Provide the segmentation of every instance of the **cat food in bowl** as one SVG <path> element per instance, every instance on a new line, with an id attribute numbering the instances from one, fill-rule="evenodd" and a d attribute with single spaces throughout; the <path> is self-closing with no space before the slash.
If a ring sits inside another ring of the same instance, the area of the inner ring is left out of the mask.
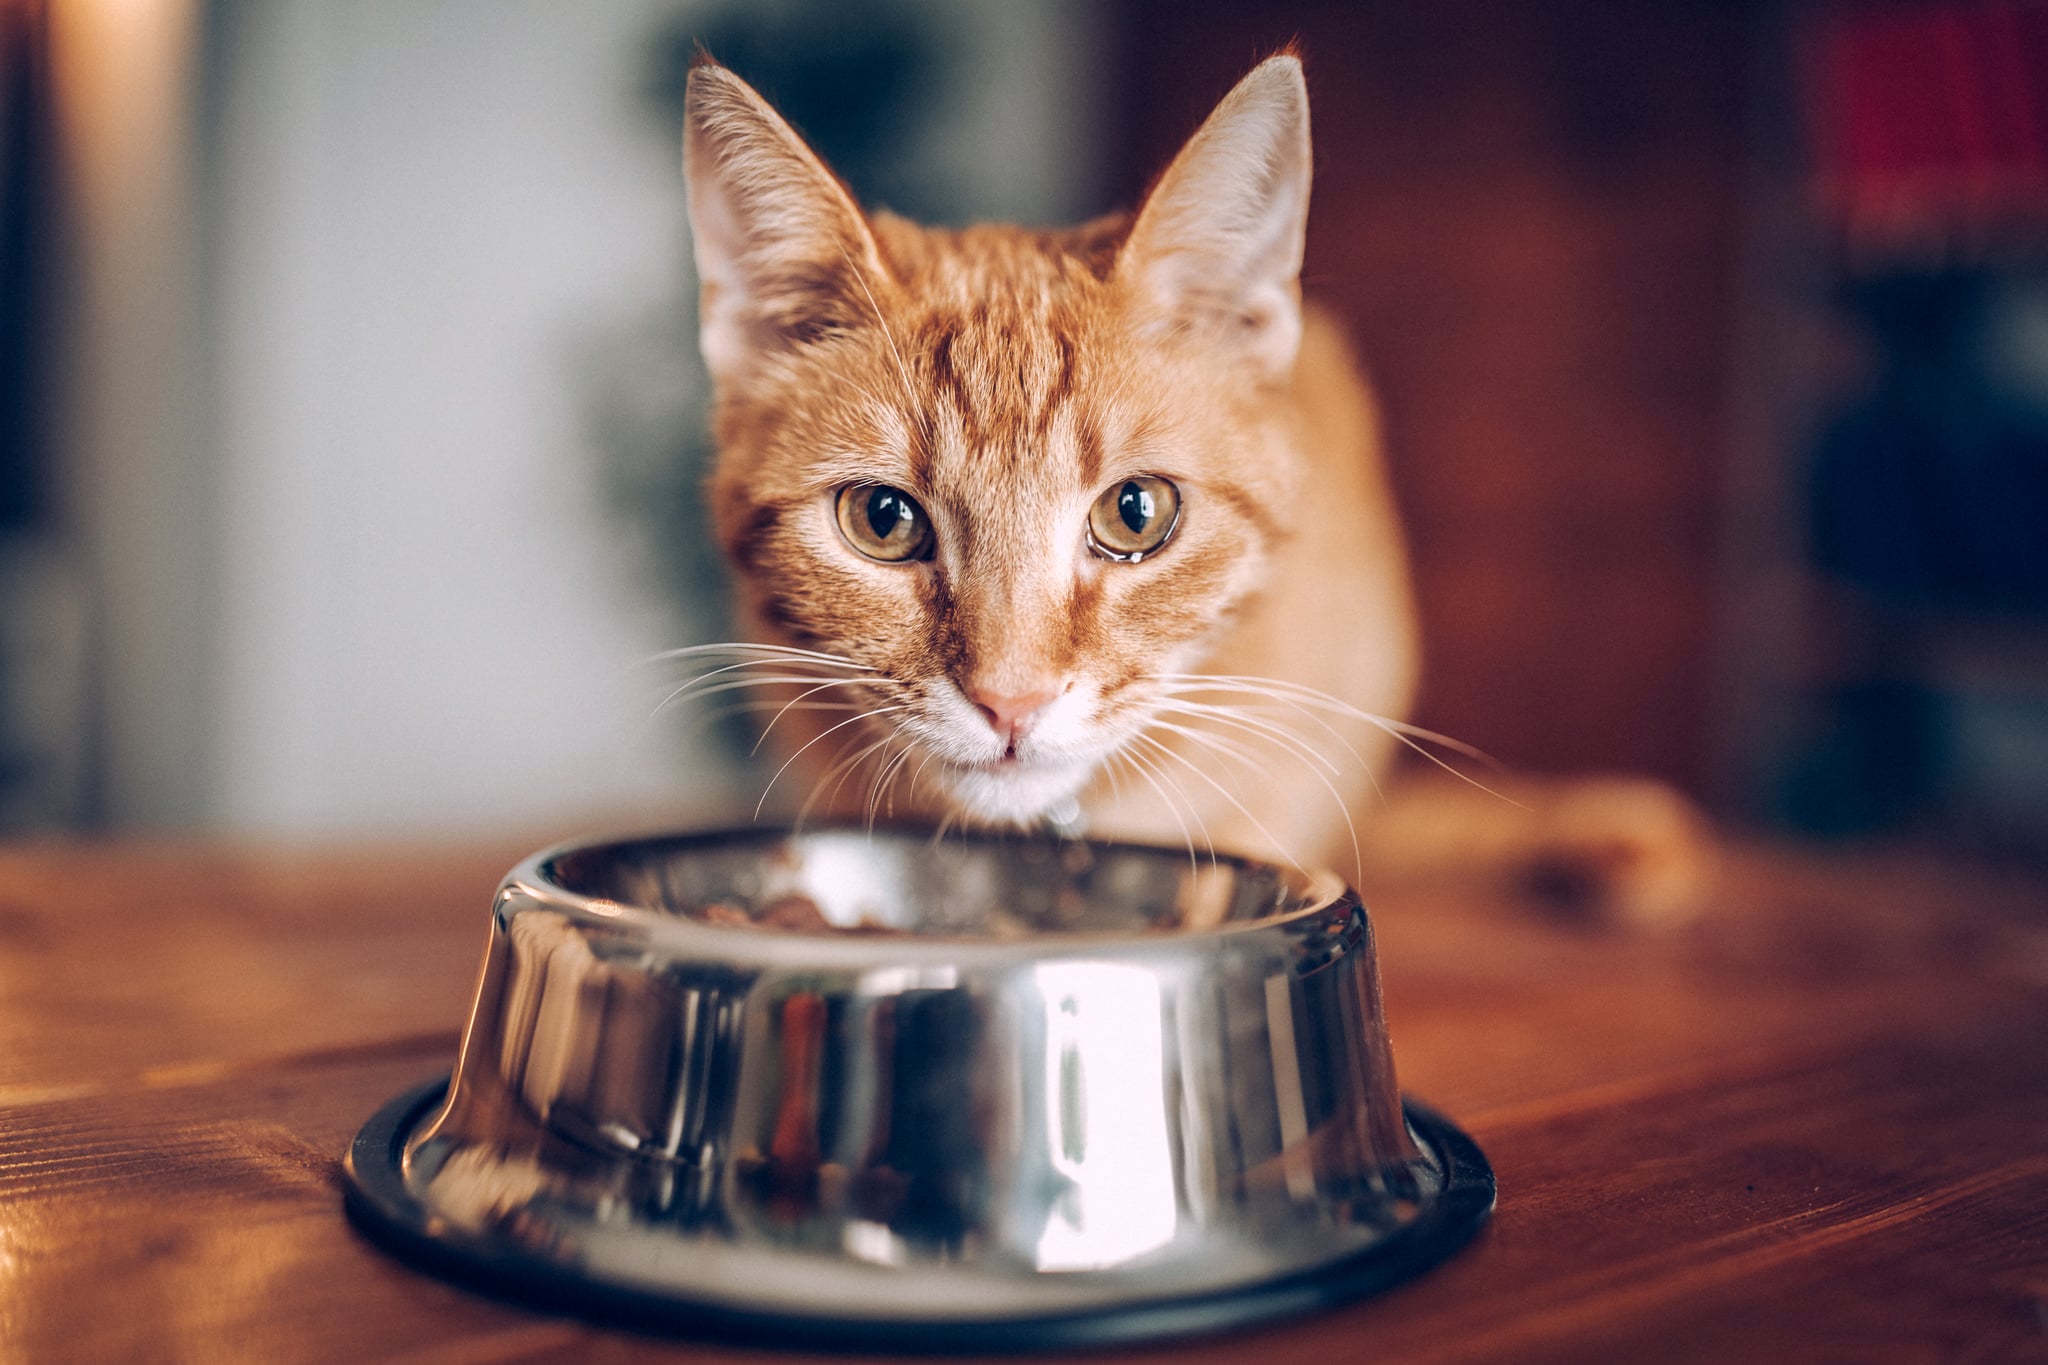
<path id="1" fill-rule="evenodd" d="M 1130 1340 L 1215 1328 L 1356 1296 L 1420 1271 L 1465 1243 L 1492 1208 L 1493 1179 L 1476 1146 L 1396 1089 L 1367 914 L 1339 879 L 1173 849 L 1044 838 L 829 829 L 674 836 L 566 847 L 529 858 L 498 889 L 477 998 L 452 1079 L 395 1099 L 362 1130 L 349 1158 L 351 1212 L 380 1242 L 429 1266 L 518 1298 L 683 1330 L 886 1348 L 1019 1347 Z"/>

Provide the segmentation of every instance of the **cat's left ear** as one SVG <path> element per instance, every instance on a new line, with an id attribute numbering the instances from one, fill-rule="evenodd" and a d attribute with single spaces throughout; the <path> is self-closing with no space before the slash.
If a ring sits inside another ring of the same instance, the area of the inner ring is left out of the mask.
<path id="1" fill-rule="evenodd" d="M 1147 198 L 1118 256 L 1115 273 L 1136 291 L 1141 314 L 1162 334 L 1189 328 L 1206 342 L 1238 347 L 1268 378 L 1283 378 L 1291 369 L 1301 334 L 1299 286 L 1311 175 L 1311 155 L 1307 93 L 1299 58 L 1287 52 L 1262 62 L 1234 87 L 1181 151 Z"/>

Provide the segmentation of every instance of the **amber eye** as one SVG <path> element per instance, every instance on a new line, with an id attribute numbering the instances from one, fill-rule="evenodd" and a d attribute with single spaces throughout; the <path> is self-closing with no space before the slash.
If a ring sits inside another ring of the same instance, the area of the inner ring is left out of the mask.
<path id="1" fill-rule="evenodd" d="M 1110 487 L 1096 500 L 1090 512 L 1089 541 L 1095 552 L 1114 561 L 1136 563 L 1159 549 L 1168 540 L 1177 525 L 1181 498 L 1175 485 L 1162 478 L 1141 474 Z"/>
<path id="2" fill-rule="evenodd" d="M 863 555 L 881 562 L 896 563 L 930 558 L 934 547 L 934 533 L 923 506 L 901 490 L 887 485 L 859 484 L 841 488 L 836 497 L 836 518 L 846 539 Z"/>

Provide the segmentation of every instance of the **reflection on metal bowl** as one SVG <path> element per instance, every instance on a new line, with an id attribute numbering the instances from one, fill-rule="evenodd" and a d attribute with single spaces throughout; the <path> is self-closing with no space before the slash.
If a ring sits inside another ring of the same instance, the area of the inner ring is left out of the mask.
<path id="1" fill-rule="evenodd" d="M 1492 1207 L 1493 1179 L 1477 1149 L 1446 1122 L 1398 1096 L 1366 912 L 1336 878 L 1175 850 L 1099 842 L 858 830 L 755 831 L 578 845 L 528 859 L 499 888 L 477 1000 L 451 1083 L 397 1099 L 366 1127 L 350 1156 L 351 1209 L 369 1232 L 433 1266 L 527 1297 L 666 1326 L 828 1343 L 912 1347 L 1034 1346 L 1144 1338 L 1223 1326 L 1363 1293 L 1431 1265 L 1467 1240 Z"/>

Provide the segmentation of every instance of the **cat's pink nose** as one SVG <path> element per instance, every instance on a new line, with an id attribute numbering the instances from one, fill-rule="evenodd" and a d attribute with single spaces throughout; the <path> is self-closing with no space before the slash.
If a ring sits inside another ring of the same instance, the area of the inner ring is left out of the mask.
<path id="1" fill-rule="evenodd" d="M 969 699 L 980 711 L 997 736 L 1013 744 L 1029 730 L 1043 709 L 1062 694 L 1064 689 L 1058 682 L 1049 681 L 1016 694 L 999 692 L 973 683 L 964 690 Z"/>

